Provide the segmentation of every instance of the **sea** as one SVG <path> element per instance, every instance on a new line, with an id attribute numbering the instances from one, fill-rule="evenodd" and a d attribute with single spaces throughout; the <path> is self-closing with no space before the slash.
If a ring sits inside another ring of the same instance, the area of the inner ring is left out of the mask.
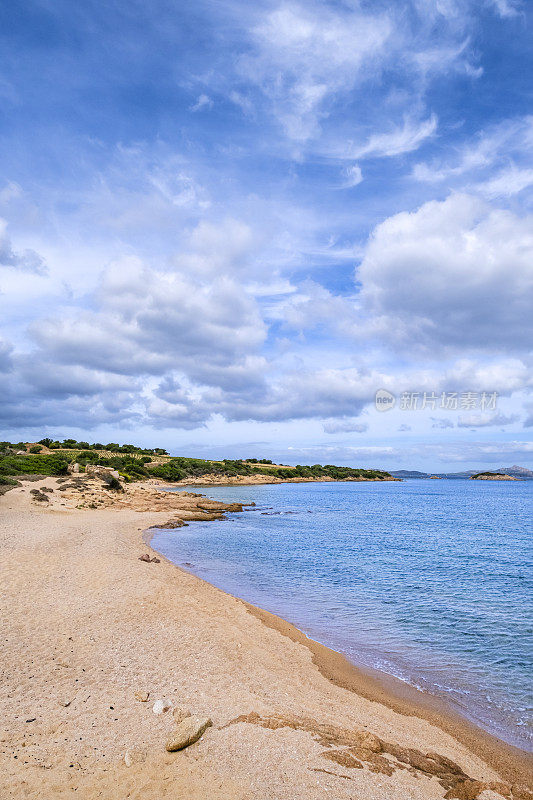
<path id="1" fill-rule="evenodd" d="M 257 504 L 217 522 L 196 522 L 175 530 L 157 530 L 151 545 L 176 564 L 232 594 L 291 621 L 313 639 L 339 651 L 358 666 L 380 670 L 446 702 L 465 717 L 501 739 L 527 750 L 532 750 L 533 603 L 532 534 L 533 481 L 425 480 L 394 482 L 335 482 L 192 488 L 218 500 Z"/>

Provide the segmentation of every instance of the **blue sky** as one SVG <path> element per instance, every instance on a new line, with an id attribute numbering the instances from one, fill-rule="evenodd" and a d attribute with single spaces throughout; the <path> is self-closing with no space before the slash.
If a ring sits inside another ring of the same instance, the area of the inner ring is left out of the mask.
<path id="1" fill-rule="evenodd" d="M 168 446 L 172 452 L 220 457 L 267 456 L 289 463 L 326 463 L 442 469 L 533 463 L 531 345 L 533 266 L 533 117 L 531 89 L 531 5 L 517 0 L 399 0 L 395 2 L 151 2 L 73 3 L 41 1 L 4 4 L 0 11 L 0 355 L 2 438 L 17 440 L 45 435 Z M 396 396 L 395 408 L 377 412 L 374 394 L 382 388 Z"/>

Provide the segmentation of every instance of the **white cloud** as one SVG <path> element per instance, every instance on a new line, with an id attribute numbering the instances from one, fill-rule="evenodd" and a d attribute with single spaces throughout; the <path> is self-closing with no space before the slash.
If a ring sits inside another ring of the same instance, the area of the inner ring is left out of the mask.
<path id="1" fill-rule="evenodd" d="M 14 251 L 12 247 L 11 241 L 7 234 L 7 222 L 0 218 L 0 267 L 12 268 L 41 275 L 47 274 L 47 267 L 42 257 L 32 249 L 26 249 L 22 251 Z"/>
<path id="2" fill-rule="evenodd" d="M 33 336 L 46 353 L 60 363 L 74 365 L 126 375 L 161 375 L 171 369 L 180 369 L 202 384 L 225 386 L 241 382 L 244 374 L 250 383 L 256 383 L 264 365 L 255 355 L 264 342 L 266 329 L 254 299 L 244 293 L 242 287 L 220 269 L 218 276 L 209 275 L 207 281 L 189 274 L 155 270 L 136 258 L 131 257 L 118 260 L 106 270 L 95 296 L 96 310 L 75 310 L 58 318 L 38 321 L 32 327 Z M 236 247 L 233 254 L 240 255 L 240 248 Z"/>
<path id="3" fill-rule="evenodd" d="M 436 117 L 433 113 L 427 120 L 417 121 L 408 117 L 404 118 L 403 125 L 389 132 L 373 134 L 363 146 L 353 148 L 352 157 L 359 159 L 373 157 L 390 157 L 413 151 L 419 148 L 424 141 L 435 134 L 438 122 Z"/>
<path id="4" fill-rule="evenodd" d="M 419 163 L 414 166 L 412 175 L 415 180 L 425 183 L 440 183 L 445 181 L 458 186 L 467 186 L 469 191 L 478 190 L 489 196 L 512 194 L 525 188 L 529 180 L 533 139 L 533 115 L 520 117 L 506 120 L 481 131 L 460 145 L 447 148 L 445 157 L 424 163 Z M 494 169 L 498 169 L 498 173 L 494 174 Z"/>
<path id="5" fill-rule="evenodd" d="M 500 172 L 492 178 L 474 185 L 472 188 L 477 191 L 490 198 L 505 197 L 514 195 L 533 185 L 533 168 L 520 169 L 514 165 Z"/>
<path id="6" fill-rule="evenodd" d="M 500 16 L 505 18 L 518 16 L 520 12 L 521 3 L 511 0 L 488 0 L 489 4 L 492 5 Z"/>
<path id="7" fill-rule="evenodd" d="M 352 188 L 360 184 L 363 180 L 363 176 L 362 171 L 360 166 L 356 164 L 344 168 L 343 175 L 344 181 L 341 188 Z"/>
<path id="8" fill-rule="evenodd" d="M 207 109 L 213 107 L 213 100 L 209 96 L 205 94 L 201 94 L 196 101 L 189 109 L 193 112 L 197 112 L 203 109 Z"/>
<path id="9" fill-rule="evenodd" d="M 432 418 L 433 422 L 431 427 L 437 429 L 448 429 L 454 427 L 454 423 L 450 419 L 446 418 Z"/>
<path id="10" fill-rule="evenodd" d="M 291 139 L 302 142 L 317 133 L 320 119 L 328 113 L 327 102 L 336 93 L 349 91 L 359 81 L 367 77 L 361 73 L 363 65 L 368 68 L 379 61 L 383 48 L 391 32 L 391 24 L 388 17 L 361 13 L 358 9 L 340 12 L 321 6 L 300 5 L 296 3 L 283 3 L 264 16 L 251 32 L 252 54 L 242 57 L 239 63 L 242 77 L 255 83 L 272 104 L 273 112 Z"/>
<path id="11" fill-rule="evenodd" d="M 443 202 L 428 202 L 413 213 L 403 212 L 387 219 L 374 230 L 356 277 L 362 283 L 361 296 L 364 308 L 379 318 L 383 328 L 388 327 L 390 339 L 421 348 L 472 347 L 491 350 L 528 348 L 531 342 L 533 319 L 530 310 L 533 303 L 533 219 L 490 207 L 476 198 L 464 195 L 452 195 Z"/>
<path id="12" fill-rule="evenodd" d="M 353 420 L 344 420 L 331 420 L 323 423 L 323 428 L 324 432 L 329 434 L 357 432 L 358 433 L 365 433 L 368 429 L 368 424 L 364 423 L 358 423 Z"/>
<path id="13" fill-rule="evenodd" d="M 473 428 L 499 426 L 503 426 L 511 424 L 519 420 L 519 415 L 505 415 L 500 412 L 496 412 L 492 414 L 479 414 L 461 415 L 459 418 L 457 423 L 458 427 L 469 428 Z"/>

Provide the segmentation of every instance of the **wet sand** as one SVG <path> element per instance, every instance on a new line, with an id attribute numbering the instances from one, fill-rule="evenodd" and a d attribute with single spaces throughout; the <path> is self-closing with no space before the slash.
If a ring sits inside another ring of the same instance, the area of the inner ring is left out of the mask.
<path id="1" fill-rule="evenodd" d="M 525 787 L 529 780 L 524 756 L 490 737 L 427 711 L 370 680 L 337 654 L 310 641 L 291 625 L 248 605 L 165 561 L 146 563 L 138 559 L 144 553 L 157 556 L 143 541 L 143 530 L 169 520 L 168 504 L 184 503 L 190 515 L 192 498 L 162 498 L 160 511 L 147 510 L 155 487 L 135 487 L 127 504 L 77 509 L 78 500 L 61 496 L 58 482 L 50 478 L 14 489 L 0 498 L 1 608 L 2 633 L 1 670 L 0 798 L 130 798 L 148 800 L 183 798 L 287 800 L 333 797 L 337 800 L 428 800 L 446 797 L 520 800 L 531 796 Z M 198 742 L 180 753 L 166 753 L 165 742 L 175 726 L 171 711 L 157 716 L 152 710 L 153 701 L 165 698 L 176 708 L 211 717 L 213 724 Z M 49 504 L 33 501 L 30 489 L 54 488 Z M 149 702 L 136 700 L 137 692 L 149 692 Z"/>

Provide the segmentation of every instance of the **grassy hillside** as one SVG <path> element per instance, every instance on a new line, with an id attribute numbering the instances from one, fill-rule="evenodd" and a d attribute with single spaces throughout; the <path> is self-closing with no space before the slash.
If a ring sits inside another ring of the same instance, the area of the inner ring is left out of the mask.
<path id="1" fill-rule="evenodd" d="M 298 465 L 294 467 L 275 465 L 267 459 L 229 460 L 218 461 L 181 457 L 169 457 L 162 448 L 148 450 L 129 445 L 116 445 L 117 450 L 111 450 L 111 445 L 93 444 L 66 439 L 59 448 L 50 447 L 52 440 L 44 439 L 37 443 L 0 443 L 0 476 L 9 476 L 29 474 L 56 475 L 66 474 L 69 463 L 79 463 L 82 468 L 87 464 L 96 464 L 116 468 L 127 482 L 154 477 L 173 482 L 210 475 L 229 476 L 250 476 L 258 473 L 282 479 L 297 478 L 331 478 L 337 480 L 362 477 L 372 479 L 383 479 L 389 477 L 389 473 L 383 471 L 315 464 L 311 466 Z"/>

